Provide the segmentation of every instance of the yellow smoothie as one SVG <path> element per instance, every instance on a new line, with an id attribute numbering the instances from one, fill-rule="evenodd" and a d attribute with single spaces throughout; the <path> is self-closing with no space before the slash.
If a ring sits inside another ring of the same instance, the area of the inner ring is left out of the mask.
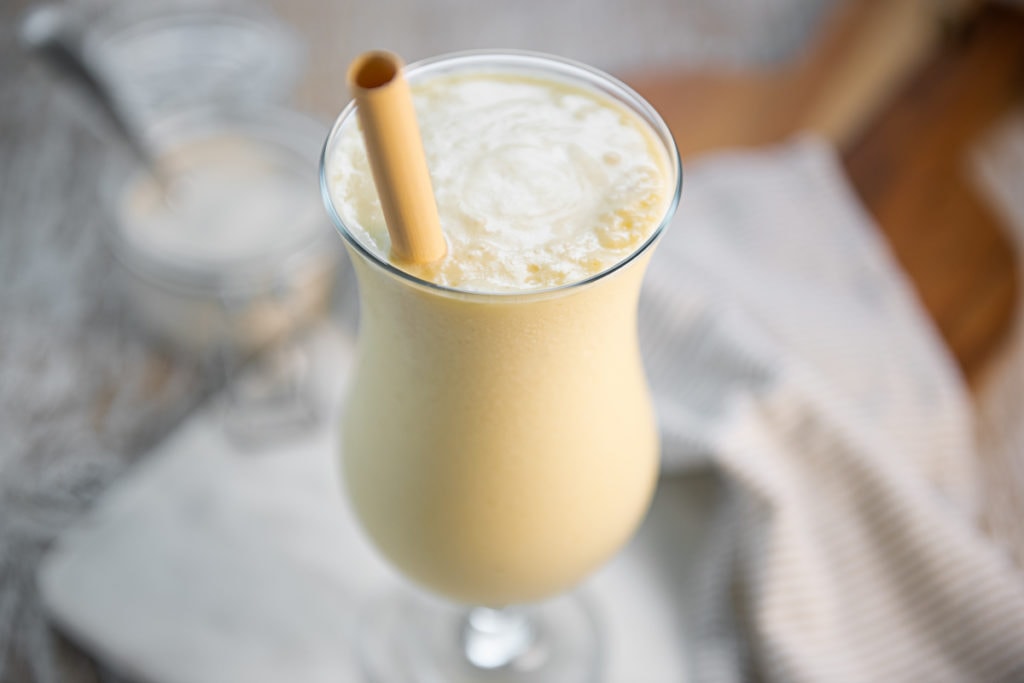
<path id="1" fill-rule="evenodd" d="M 331 135 L 324 163 L 330 202 L 342 222 L 360 285 L 361 323 L 357 362 L 342 423 L 342 462 L 349 498 L 369 537 L 394 566 L 420 585 L 460 602 L 495 606 L 534 601 L 567 589 L 611 556 L 632 534 L 649 505 L 658 468 L 658 435 L 637 345 L 635 308 L 652 238 L 674 205 L 679 177 L 673 150 L 643 117 L 599 90 L 533 69 L 490 71 L 477 67 L 410 79 L 449 253 L 441 263 L 400 272 L 386 268 L 389 243 L 354 116 Z"/>

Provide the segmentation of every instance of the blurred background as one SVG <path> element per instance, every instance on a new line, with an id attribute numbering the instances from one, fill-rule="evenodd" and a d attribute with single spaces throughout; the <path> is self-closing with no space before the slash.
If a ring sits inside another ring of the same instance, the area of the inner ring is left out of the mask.
<path id="1" fill-rule="evenodd" d="M 221 2 L 78 1 L 58 4 L 63 30 L 74 37 L 91 68 L 109 85 L 130 125 L 145 138 L 175 114 L 213 103 L 223 110 L 279 106 L 326 126 L 347 102 L 343 70 L 356 53 L 372 48 L 394 49 L 408 61 L 455 50 L 486 47 L 524 48 L 572 57 L 612 72 L 642 93 L 667 119 L 686 161 L 716 150 L 773 143 L 810 132 L 835 143 L 854 189 L 882 230 L 969 383 L 977 384 L 1007 335 L 1017 298 L 1017 268 L 1003 219 L 980 191 L 971 161 L 984 138 L 1019 107 L 1024 88 L 1024 5 L 968 0 L 429 0 Z M 6 0 L 0 6 L 0 681 L 108 681 L 102 668 L 55 633 L 42 616 L 34 581 L 35 566 L 49 545 L 112 481 L 222 385 L 247 353 L 236 348 L 214 360 L 141 323 L 118 276 L 120 235 L 108 237 L 120 209 L 115 196 L 138 161 L 77 88 L 28 55 L 23 17 L 40 3 Z M 328 295 L 310 287 L 310 316 L 327 298 L 339 319 L 351 323 L 349 283 L 343 266 Z M 1023 152 L 1004 166 L 1018 188 L 1024 188 Z M 275 323 L 271 335 L 286 334 L 294 320 Z"/>

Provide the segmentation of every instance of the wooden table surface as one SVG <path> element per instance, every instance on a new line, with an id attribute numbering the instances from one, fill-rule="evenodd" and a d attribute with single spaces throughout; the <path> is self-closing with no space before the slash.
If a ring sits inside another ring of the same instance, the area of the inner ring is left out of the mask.
<path id="1" fill-rule="evenodd" d="M 0 84 L 0 320 L 0 344 L 0 646 L 0 681 L 115 681 L 114 677 L 47 627 L 33 583 L 34 567 L 54 537 L 86 509 L 98 492 L 217 386 L 193 364 L 151 348 L 139 335 L 116 302 L 109 276 L 110 258 L 96 240 L 103 198 L 80 178 L 94 178 L 116 160 L 101 140 L 85 132 L 51 88 L 12 50 L 14 17 L 27 0 L 0 6 L 3 74 Z M 1016 264 L 995 219 L 971 187 L 965 165 L 967 151 L 976 138 L 1019 98 L 1024 80 L 1024 16 L 1007 9 L 986 8 L 938 49 L 841 150 L 853 185 L 877 220 L 968 378 L 976 378 L 1007 328 L 1016 285 Z M 785 139 L 802 128 L 818 93 L 826 89 L 848 39 L 840 19 L 793 62 L 770 71 L 721 73 L 664 71 L 623 75 L 665 114 L 686 158 L 717 148 L 768 143 Z"/>

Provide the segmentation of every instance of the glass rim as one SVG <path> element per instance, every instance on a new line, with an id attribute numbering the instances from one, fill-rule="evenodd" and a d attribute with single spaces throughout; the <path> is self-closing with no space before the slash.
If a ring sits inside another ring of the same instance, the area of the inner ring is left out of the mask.
<path id="1" fill-rule="evenodd" d="M 679 204 L 683 179 L 683 168 L 674 138 L 663 118 L 641 95 L 620 80 L 601 70 L 578 61 L 537 51 L 506 49 L 485 49 L 450 52 L 410 63 L 402 69 L 407 76 L 413 77 L 424 70 L 473 62 L 489 63 L 494 66 L 540 66 L 561 74 L 574 77 L 579 85 L 595 88 L 641 117 L 658 139 L 668 156 L 669 166 L 674 174 L 674 188 L 659 223 L 642 244 L 618 261 L 585 278 L 552 287 L 507 291 L 480 291 L 438 284 L 401 269 L 363 244 L 351 231 L 336 209 L 327 178 L 327 156 L 342 129 L 355 113 L 356 104 L 353 99 L 342 110 L 332 125 L 321 151 L 319 171 L 321 195 L 330 220 L 338 233 L 365 261 L 389 274 L 415 286 L 446 295 L 477 299 L 515 299 L 563 293 L 591 285 L 621 270 L 652 248 L 669 224 Z"/>

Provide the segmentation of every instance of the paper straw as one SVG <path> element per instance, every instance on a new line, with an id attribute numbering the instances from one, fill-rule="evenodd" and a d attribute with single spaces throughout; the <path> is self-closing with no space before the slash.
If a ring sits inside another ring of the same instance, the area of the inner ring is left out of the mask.
<path id="1" fill-rule="evenodd" d="M 410 90 L 402 71 L 403 61 L 394 53 L 372 50 L 357 57 L 348 70 L 348 85 L 355 101 L 367 153 L 392 245 L 392 259 L 399 262 L 428 263 L 440 260 L 448 250 L 442 231 Z"/>

